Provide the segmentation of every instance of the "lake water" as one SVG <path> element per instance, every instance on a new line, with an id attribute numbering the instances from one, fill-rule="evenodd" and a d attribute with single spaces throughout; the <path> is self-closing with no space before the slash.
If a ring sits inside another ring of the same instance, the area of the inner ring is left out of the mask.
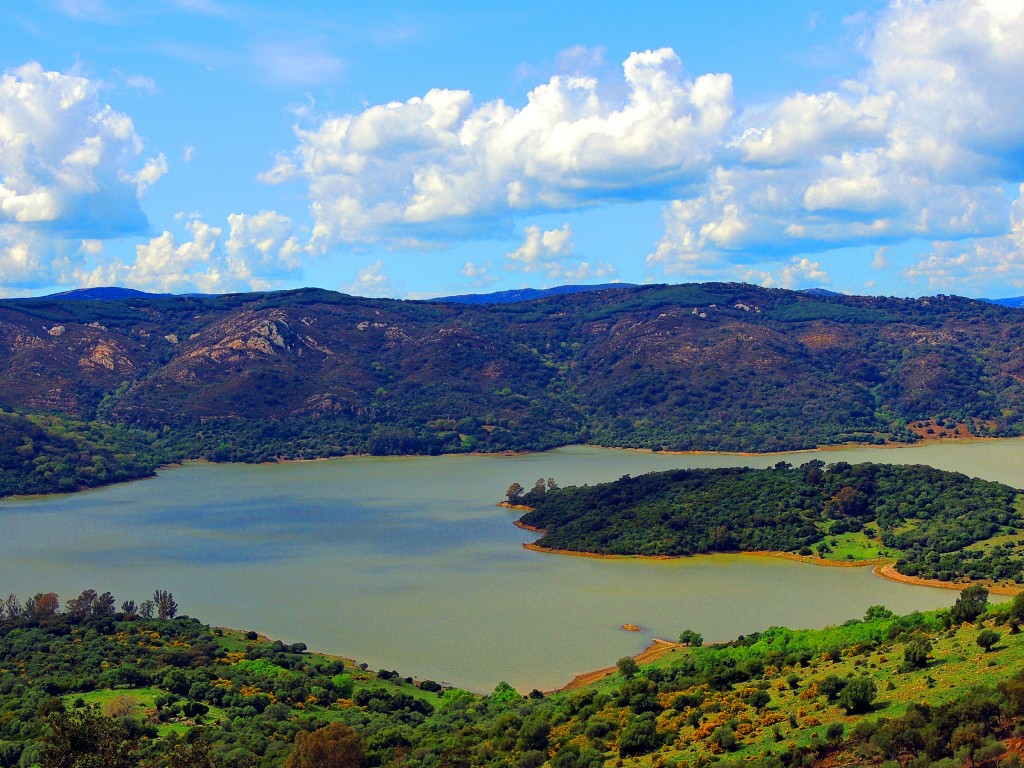
<path id="1" fill-rule="evenodd" d="M 0 593 L 26 595 L 51 590 L 68 599 L 88 587 L 140 602 L 158 588 L 172 590 L 183 612 L 215 624 L 255 629 L 287 642 L 304 641 L 313 649 L 344 654 L 369 664 L 486 692 L 505 679 L 523 691 L 560 686 L 577 673 L 612 664 L 619 657 L 639 651 L 654 637 L 675 638 L 683 628 L 694 628 L 710 640 L 725 640 L 772 625 L 821 626 L 860 616 L 874 603 L 902 612 L 951 605 L 956 592 L 896 584 L 876 578 L 865 568 L 823 568 L 771 558 L 719 555 L 668 561 L 602 560 L 535 553 L 520 546 L 536 537 L 511 525 L 518 513 L 494 506 L 513 481 L 529 487 L 537 477 L 554 477 L 560 485 L 602 482 L 630 474 L 680 467 L 769 466 L 782 459 L 798 464 L 810 459 L 925 463 L 1024 487 L 1024 440 L 1005 440 L 890 448 L 855 448 L 763 456 L 659 454 L 581 447 L 521 456 L 460 456 L 404 458 L 354 458 L 263 466 L 191 464 L 161 472 L 157 478 L 66 496 L 0 502 Z M 642 626 L 642 633 L 626 633 L 619 627 L 626 622 Z"/>

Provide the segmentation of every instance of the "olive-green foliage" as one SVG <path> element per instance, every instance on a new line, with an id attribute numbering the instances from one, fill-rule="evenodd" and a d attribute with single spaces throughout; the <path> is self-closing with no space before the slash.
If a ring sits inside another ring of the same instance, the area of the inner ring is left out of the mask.
<path id="1" fill-rule="evenodd" d="M 864 676 L 849 679 L 837 697 L 837 703 L 844 708 L 851 714 L 865 713 L 870 710 L 877 694 L 877 686 L 871 678 Z"/>
<path id="2" fill-rule="evenodd" d="M 592 486 L 549 489 L 533 501 L 534 509 L 523 516 L 522 522 L 545 531 L 539 546 L 604 554 L 675 555 L 722 551 L 798 551 L 837 532 L 860 531 L 870 524 L 877 526 L 881 543 L 900 556 L 895 566 L 901 573 L 945 580 L 961 576 L 1024 579 L 1024 553 L 1009 545 L 994 546 L 985 553 L 966 547 L 1005 534 L 1014 534 L 1024 528 L 1020 507 L 1021 492 L 1006 485 L 928 467 L 838 462 L 828 466 L 816 459 L 797 468 L 781 462 L 771 469 L 730 468 L 677 470 L 647 474 Z"/>
<path id="3" fill-rule="evenodd" d="M 912 639 L 933 643 L 947 630 L 948 618 L 941 612 L 896 616 L 882 609 L 869 609 L 867 618 L 820 630 L 770 629 L 745 635 L 730 643 L 690 647 L 658 663 L 638 668 L 629 680 L 612 675 L 604 687 L 548 696 L 523 697 L 503 682 L 488 697 L 449 688 L 440 699 L 390 670 L 375 674 L 342 661 L 299 651 L 298 647 L 213 629 L 189 618 L 160 620 L 107 611 L 108 600 L 88 589 L 62 612 L 46 594 L 23 603 L 50 606 L 45 612 L 18 611 L 0 620 L 0 765 L 29 764 L 45 755 L 70 754 L 71 748 L 101 764 L 185 768 L 257 765 L 266 768 L 346 765 L 373 768 L 409 763 L 443 766 L 507 765 L 534 768 L 544 765 L 595 768 L 618 755 L 641 758 L 664 747 L 667 760 L 709 715 L 721 719 L 696 740 L 692 757 L 747 747 L 754 735 L 737 736 L 737 719 L 721 720 L 722 711 L 736 712 L 748 723 L 798 700 L 792 692 L 771 687 L 767 671 L 782 685 L 787 667 L 805 671 L 799 707 L 812 689 L 853 713 L 869 711 L 876 695 L 875 681 L 866 675 L 840 676 L 829 671 L 836 657 L 895 654 Z M 897 744 L 917 744 L 918 753 L 946 759 L 973 743 L 976 759 L 1007 735 L 1024 710 L 1024 678 L 1011 671 L 996 691 L 965 691 L 942 706 L 916 706 L 903 717 L 886 708 L 887 722 L 850 721 L 848 729 L 833 726 L 822 732 L 830 749 L 856 751 L 876 762 L 896 756 Z M 105 706 L 111 716 L 102 718 L 84 702 L 128 697 L 144 700 L 157 727 Z M 799 748 L 785 759 L 793 765 L 812 755 Z M 781 724 L 777 742 L 800 734 Z M 783 752 L 758 764 L 779 765 Z"/>

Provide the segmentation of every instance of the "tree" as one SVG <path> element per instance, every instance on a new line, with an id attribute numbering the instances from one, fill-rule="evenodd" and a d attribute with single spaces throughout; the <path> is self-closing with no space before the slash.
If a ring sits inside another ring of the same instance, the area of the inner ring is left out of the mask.
<path id="1" fill-rule="evenodd" d="M 511 484 L 506 492 L 507 503 L 514 505 L 519 505 L 522 501 L 522 497 L 525 489 L 517 481 Z"/>
<path id="2" fill-rule="evenodd" d="M 950 610 L 951 618 L 958 623 L 965 623 L 972 622 L 987 610 L 989 593 L 988 589 L 980 585 L 974 585 L 963 590 Z"/>
<path id="3" fill-rule="evenodd" d="M 639 670 L 639 666 L 636 660 L 633 657 L 628 656 L 617 659 L 616 666 L 620 674 L 626 679 L 630 679 L 636 675 Z"/>
<path id="4" fill-rule="evenodd" d="M 1001 634 L 993 629 L 983 629 L 976 638 L 976 643 L 986 652 L 988 652 L 998 643 L 1001 638 Z"/>
<path id="5" fill-rule="evenodd" d="M 108 768 L 133 768 L 138 765 L 135 740 L 129 738 L 129 732 L 124 720 L 104 717 L 93 708 L 76 710 L 70 713 L 54 713 L 48 718 L 49 730 L 42 738 L 40 763 L 46 768 L 84 768 L 94 766 L 104 766 Z"/>
<path id="6" fill-rule="evenodd" d="M 839 693 L 837 701 L 839 705 L 846 709 L 848 714 L 860 714 L 870 711 L 877 693 L 877 688 L 873 680 L 868 677 L 863 676 L 850 679 Z"/>
<path id="7" fill-rule="evenodd" d="M 1008 618 L 1013 625 L 1024 623 L 1024 591 L 1014 596 L 1010 604 Z"/>
<path id="8" fill-rule="evenodd" d="M 296 734 L 294 747 L 284 764 L 284 768 L 358 768 L 364 764 L 365 756 L 361 741 L 355 730 L 348 726 L 336 722 L 312 732 L 301 731 Z"/>
<path id="9" fill-rule="evenodd" d="M 65 607 L 67 613 L 72 617 L 78 619 L 84 618 L 91 613 L 93 604 L 97 597 L 97 592 L 92 589 L 86 589 L 77 597 L 68 601 Z"/>
<path id="10" fill-rule="evenodd" d="M 154 615 L 155 604 L 153 600 L 146 599 L 148 600 L 143 601 L 139 607 L 138 616 L 144 619 L 152 619 Z"/>
<path id="11" fill-rule="evenodd" d="M 18 618 L 23 614 L 23 608 L 18 597 L 10 593 L 4 603 L 6 617 L 11 620 Z"/>
<path id="12" fill-rule="evenodd" d="M 157 612 L 158 619 L 173 619 L 177 613 L 178 606 L 170 592 L 165 590 L 155 590 L 153 598 Z"/>
<path id="13" fill-rule="evenodd" d="M 904 663 L 907 668 L 912 669 L 920 669 L 927 666 L 929 655 L 932 649 L 932 645 L 929 639 L 923 636 L 915 636 L 906 645 L 904 651 Z"/>
<path id="14" fill-rule="evenodd" d="M 52 592 L 46 593 L 39 593 L 26 601 L 24 613 L 35 619 L 40 619 L 44 617 L 56 615 L 59 609 L 59 602 L 57 594 Z"/>
<path id="15" fill-rule="evenodd" d="M 679 643 L 693 647 L 700 647 L 703 643 L 703 636 L 699 633 L 691 629 L 686 629 L 679 635 Z"/>

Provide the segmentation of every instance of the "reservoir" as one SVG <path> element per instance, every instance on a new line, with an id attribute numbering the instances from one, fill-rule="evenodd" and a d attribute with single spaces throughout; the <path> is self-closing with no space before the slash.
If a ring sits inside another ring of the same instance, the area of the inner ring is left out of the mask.
<path id="1" fill-rule="evenodd" d="M 575 446 L 543 454 L 344 459 L 256 466 L 195 463 L 161 471 L 157 478 L 65 496 L 10 500 L 0 503 L 0 597 L 56 591 L 64 602 L 89 587 L 141 603 L 157 588 L 172 591 L 182 612 L 209 623 L 256 630 L 286 642 L 304 641 L 311 649 L 343 654 L 371 665 L 486 692 L 505 679 L 522 691 L 559 687 L 578 673 L 613 664 L 618 657 L 638 652 L 655 637 L 672 638 L 692 627 L 713 642 L 773 626 L 818 627 L 861 617 L 868 606 L 881 603 L 900 613 L 952 605 L 957 592 L 892 583 L 873 576 L 868 568 L 824 568 L 773 558 L 738 555 L 701 556 L 671 561 L 605 560 L 537 553 L 521 547 L 537 536 L 512 526 L 519 513 L 495 506 L 513 481 L 530 488 L 538 477 L 553 478 L 562 486 L 613 480 L 625 475 L 683 467 L 770 466 L 781 460 L 799 464 L 812 459 L 924 464 L 1024 487 L 1024 440 L 938 442 L 902 448 L 861 447 L 754 456 L 722 454 L 677 455 Z M 641 626 L 641 633 L 623 632 L 623 622 Z"/>

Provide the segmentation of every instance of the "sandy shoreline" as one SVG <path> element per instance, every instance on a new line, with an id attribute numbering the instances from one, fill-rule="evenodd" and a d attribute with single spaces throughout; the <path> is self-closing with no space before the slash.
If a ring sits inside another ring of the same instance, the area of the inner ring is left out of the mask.
<path id="1" fill-rule="evenodd" d="M 992 595 L 1013 596 L 1024 591 L 1024 585 L 997 583 L 986 580 L 963 582 L 942 581 L 904 575 L 895 570 L 894 561 L 890 558 L 876 558 L 858 561 L 830 560 L 814 556 L 802 556 L 791 552 L 769 551 L 756 551 L 709 553 L 676 556 L 666 555 L 635 555 L 605 554 L 548 548 L 530 542 L 522 544 L 523 548 L 540 553 L 602 559 L 668 560 L 724 554 L 737 554 L 746 556 L 771 557 L 823 567 L 855 568 L 860 567 L 872 567 L 872 574 L 880 578 L 905 584 L 961 591 L 969 586 L 979 584 L 986 587 Z M 517 522 L 516 526 L 532 532 L 544 533 L 540 530 Z"/>
<path id="2" fill-rule="evenodd" d="M 651 663 L 660 658 L 667 653 L 674 652 L 687 646 L 658 638 L 654 638 L 648 647 L 632 657 L 641 665 Z M 550 692 L 560 692 L 574 690 L 584 687 L 611 675 L 618 671 L 617 666 L 611 666 L 577 675 L 565 685 Z"/>
<path id="3" fill-rule="evenodd" d="M 871 570 L 874 575 L 887 580 L 913 585 L 961 591 L 970 586 L 977 585 L 985 586 L 991 594 L 1007 596 L 1014 596 L 1024 591 L 1024 586 L 997 583 L 986 580 L 963 582 L 940 581 L 904 575 L 896 571 L 892 562 L 886 562 L 877 565 Z"/>

